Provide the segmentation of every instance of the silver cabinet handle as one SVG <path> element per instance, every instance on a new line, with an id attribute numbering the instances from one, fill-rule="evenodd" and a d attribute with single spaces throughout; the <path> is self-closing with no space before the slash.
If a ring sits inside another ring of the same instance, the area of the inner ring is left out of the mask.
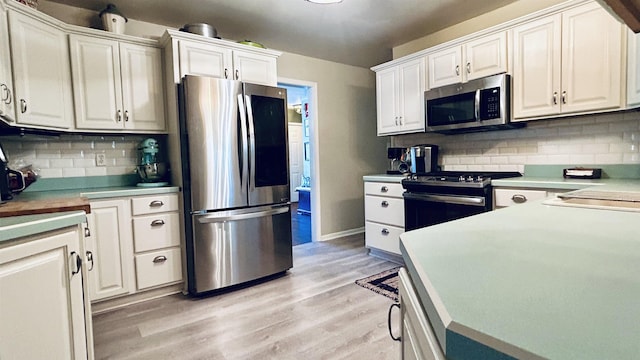
<path id="1" fill-rule="evenodd" d="M 150 208 L 151 207 L 160 207 L 164 205 L 165 204 L 161 201 L 159 200 L 155 200 L 149 203 Z"/>
<path id="2" fill-rule="evenodd" d="M 7 101 L 9 99 L 9 95 L 10 96 L 8 87 L 4 84 L 0 84 L 0 88 L 2 89 L 3 95 L 1 101 L 6 102 L 4 103 L 8 104 Z"/>
<path id="3" fill-rule="evenodd" d="M 398 121 L 398 117 L 396 115 L 395 120 L 395 125 L 399 125 Z"/>
<path id="4" fill-rule="evenodd" d="M 239 80 L 239 71 L 237 68 L 235 71 L 235 79 L 238 80 Z"/>
<path id="5" fill-rule="evenodd" d="M 456 65 L 455 71 L 456 75 L 460 75 L 460 66 L 458 65 Z"/>
<path id="6" fill-rule="evenodd" d="M 566 97 L 567 93 L 568 92 L 564 91 L 562 93 L 562 103 L 564 104 L 568 103 L 566 101 Z"/>
<path id="7" fill-rule="evenodd" d="M 128 110 L 125 110 L 124 114 L 125 120 L 125 122 L 128 122 L 129 120 L 129 115 Z"/>
<path id="8" fill-rule="evenodd" d="M 94 267 L 94 264 L 93 255 L 91 251 L 86 251 L 86 256 L 87 262 L 90 262 L 91 264 L 90 268 L 86 271 L 92 271 Z"/>
<path id="9" fill-rule="evenodd" d="M 385 200 L 381 202 L 381 206 L 384 207 L 388 207 L 389 205 L 389 203 Z"/>
<path id="10" fill-rule="evenodd" d="M 388 192 L 388 187 L 386 186 L 382 186 L 380 190 L 380 191 L 384 193 Z"/>
<path id="11" fill-rule="evenodd" d="M 27 112 L 27 105 L 26 100 L 22 99 L 20 99 L 21 109 L 21 113 L 23 113 L 23 114 Z"/>
<path id="12" fill-rule="evenodd" d="M 471 65 L 469 61 L 466 65 L 467 73 L 470 74 L 471 72 L 470 65 Z"/>
<path id="13" fill-rule="evenodd" d="M 511 199 L 512 199 L 513 202 L 518 204 L 525 203 L 527 200 L 526 196 L 521 194 L 514 194 Z"/>
<path id="14" fill-rule="evenodd" d="M 227 79 L 228 79 L 228 70 L 226 67 L 224 70 L 224 78 Z"/>
<path id="15" fill-rule="evenodd" d="M 122 118 L 122 114 L 121 110 L 117 110 L 117 122 L 121 122 Z"/>
<path id="16" fill-rule="evenodd" d="M 403 117 L 401 116 L 399 116 L 399 124 L 402 125 L 403 125 L 403 120 L 402 122 Z"/>
<path id="17" fill-rule="evenodd" d="M 160 226 L 164 225 L 166 223 L 162 220 L 159 219 L 157 220 L 152 221 L 150 225 L 153 227 Z"/>
<path id="18" fill-rule="evenodd" d="M 556 105 L 558 103 L 557 100 L 558 93 L 556 92 L 554 92 L 553 95 L 553 104 Z"/>
<path id="19" fill-rule="evenodd" d="M 153 259 L 153 263 L 162 263 L 166 261 L 167 261 L 167 257 L 162 255 L 161 256 L 157 256 Z"/>
<path id="20" fill-rule="evenodd" d="M 381 231 L 382 236 L 383 235 L 387 235 L 389 234 L 389 230 L 387 228 L 383 228 Z"/>

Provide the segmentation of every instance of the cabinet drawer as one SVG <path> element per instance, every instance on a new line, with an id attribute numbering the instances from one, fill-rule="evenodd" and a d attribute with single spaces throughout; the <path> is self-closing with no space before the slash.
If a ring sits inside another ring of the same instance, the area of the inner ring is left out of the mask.
<path id="1" fill-rule="evenodd" d="M 171 211 L 178 211 L 178 194 L 170 194 L 168 195 L 158 195 L 132 198 L 132 215 L 140 215 Z"/>
<path id="2" fill-rule="evenodd" d="M 366 220 L 403 227 L 404 227 L 404 199 L 400 198 L 393 198 L 374 196 L 365 196 L 365 216 Z"/>
<path id="3" fill-rule="evenodd" d="M 392 197 L 396 197 L 401 198 L 404 191 L 400 183 L 392 183 L 370 182 L 365 182 L 365 195 L 374 195 Z"/>
<path id="4" fill-rule="evenodd" d="M 137 287 L 140 290 L 151 287 L 179 281 L 182 280 L 181 253 L 179 248 L 172 248 L 164 250 L 135 256 Z"/>
<path id="5" fill-rule="evenodd" d="M 505 207 L 515 205 L 526 202 L 538 200 L 543 199 L 547 197 L 547 191 L 543 190 L 536 190 L 514 189 L 503 189 L 496 188 L 494 191 L 494 207 Z"/>
<path id="6" fill-rule="evenodd" d="M 367 248 L 373 248 L 400 255 L 399 240 L 399 236 L 404 232 L 404 228 L 400 227 L 380 224 L 366 221 L 365 226 L 365 242 Z"/>
<path id="7" fill-rule="evenodd" d="M 143 216 L 133 218 L 133 224 L 134 246 L 135 252 L 140 252 L 180 245 L 179 217 L 178 213 L 167 213 L 165 214 L 159 214 Z"/>

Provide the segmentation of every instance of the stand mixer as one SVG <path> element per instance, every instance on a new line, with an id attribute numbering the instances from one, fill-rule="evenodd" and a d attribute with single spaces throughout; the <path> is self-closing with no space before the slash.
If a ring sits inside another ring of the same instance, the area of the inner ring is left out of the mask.
<path id="1" fill-rule="evenodd" d="M 136 185 L 140 187 L 159 187 L 168 185 L 168 182 L 164 181 L 167 170 L 166 163 L 159 161 L 159 153 L 160 151 L 158 141 L 152 138 L 147 138 L 140 143 L 138 147 L 140 162 L 136 169 L 142 180 L 142 182 Z"/>

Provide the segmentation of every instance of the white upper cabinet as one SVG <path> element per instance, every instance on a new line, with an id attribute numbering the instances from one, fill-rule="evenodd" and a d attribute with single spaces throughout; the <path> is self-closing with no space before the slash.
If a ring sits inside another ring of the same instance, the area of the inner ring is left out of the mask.
<path id="1" fill-rule="evenodd" d="M 276 57 L 269 54 L 261 54 L 204 42 L 193 41 L 181 38 L 178 42 L 179 72 L 180 78 L 187 75 L 205 76 L 237 80 L 253 83 L 273 86 L 277 86 L 277 72 Z"/>
<path id="2" fill-rule="evenodd" d="M 640 68 L 639 70 L 640 62 L 640 35 L 636 34 L 629 30 L 628 33 L 628 59 L 627 82 L 627 105 L 630 107 L 637 107 L 640 103 Z"/>
<path id="3" fill-rule="evenodd" d="M 232 61 L 232 51 L 226 48 L 214 46 L 206 44 L 184 40 L 179 40 L 179 57 L 180 79 L 186 75 L 206 76 L 220 78 L 228 78 Z"/>
<path id="4" fill-rule="evenodd" d="M 69 60 L 69 51 L 66 33 L 52 25 L 20 13 L 9 11 L 10 34 L 15 94 L 13 100 L 17 102 L 16 119 L 18 124 L 41 126 L 45 127 L 67 129 L 72 127 L 74 117 Z"/>
<path id="5" fill-rule="evenodd" d="M 70 45 L 76 115 L 76 128 L 80 129 L 150 131 L 156 130 L 160 131 L 165 129 L 164 96 L 162 74 L 161 49 L 152 47 L 119 42 L 115 40 L 104 39 L 81 35 L 70 35 Z"/>
<path id="6" fill-rule="evenodd" d="M 428 55 L 429 61 L 429 88 L 434 88 L 450 84 L 463 82 L 508 71 L 507 70 L 507 34 L 504 30 L 496 33 L 478 38 L 457 46 L 438 51 Z"/>
<path id="7" fill-rule="evenodd" d="M 424 131 L 425 127 L 424 111 L 425 71 L 425 58 L 419 58 L 377 71 L 376 76 L 377 122 L 378 136 L 384 135 Z"/>
<path id="8" fill-rule="evenodd" d="M 2 118 L 9 122 L 15 122 L 15 112 L 14 91 L 12 79 L 8 29 L 7 14 L 2 4 L 0 2 L 0 118 Z"/>
<path id="9" fill-rule="evenodd" d="M 621 107 L 622 97 L 622 65 L 625 60 L 621 57 L 624 38 L 623 26 L 595 2 L 576 7 L 559 14 L 518 26 L 513 29 L 513 89 L 514 119 L 521 119 L 565 113 L 575 113 Z"/>

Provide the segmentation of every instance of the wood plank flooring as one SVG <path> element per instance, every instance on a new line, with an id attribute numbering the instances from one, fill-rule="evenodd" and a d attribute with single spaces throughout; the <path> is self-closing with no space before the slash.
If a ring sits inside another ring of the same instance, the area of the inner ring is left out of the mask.
<path id="1" fill-rule="evenodd" d="M 397 264 L 367 255 L 362 234 L 330 241 L 303 244 L 293 247 L 294 266 L 286 275 L 249 287 L 208 297 L 193 299 L 180 294 L 149 301 L 95 316 L 93 320 L 96 359 L 344 359 L 359 360 L 399 359 L 399 343 L 390 339 L 387 328 L 387 312 L 392 300 L 356 285 L 353 281 L 393 267 Z M 394 312 L 394 334 L 398 334 L 399 313 Z"/>

